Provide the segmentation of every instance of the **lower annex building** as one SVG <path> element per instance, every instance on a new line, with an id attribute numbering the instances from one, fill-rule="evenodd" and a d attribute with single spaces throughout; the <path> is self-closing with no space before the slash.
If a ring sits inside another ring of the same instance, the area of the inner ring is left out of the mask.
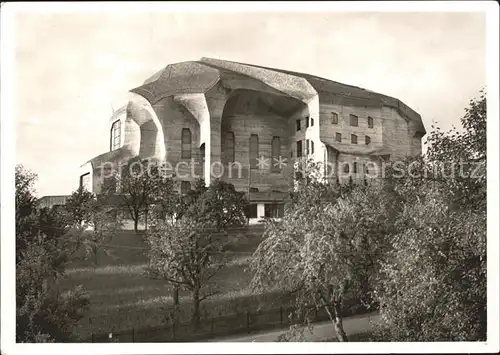
<path id="1" fill-rule="evenodd" d="M 245 191 L 251 204 L 250 218 L 275 217 L 282 213 L 282 204 L 294 179 L 293 164 L 300 159 L 309 158 L 325 165 L 325 177 L 343 182 L 377 176 L 368 170 L 381 166 L 381 162 L 421 154 L 421 141 L 426 132 L 420 115 L 397 99 L 367 90 L 306 74 L 210 58 L 203 58 L 198 61 L 189 61 L 168 65 L 145 81 L 141 86 L 130 90 L 131 98 L 125 106 L 114 112 L 110 120 L 110 150 L 90 160 L 81 167 L 80 184 L 95 193 L 101 192 L 103 167 L 117 167 L 136 157 L 164 162 L 175 171 L 181 193 L 189 190 L 195 180 L 202 178 L 207 185 L 217 177 L 233 184 L 237 190 Z"/>

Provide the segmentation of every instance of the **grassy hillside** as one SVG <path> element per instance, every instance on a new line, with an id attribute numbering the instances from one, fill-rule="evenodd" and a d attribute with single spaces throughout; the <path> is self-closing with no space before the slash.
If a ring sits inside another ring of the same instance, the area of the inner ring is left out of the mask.
<path id="1" fill-rule="evenodd" d="M 81 321 L 75 330 L 75 334 L 85 337 L 92 333 L 107 332 L 116 330 L 163 325 L 172 307 L 171 289 L 164 281 L 147 278 L 144 273 L 147 261 L 145 254 L 146 245 L 141 234 L 137 235 L 131 231 L 122 231 L 108 243 L 107 253 L 100 253 L 97 266 L 93 266 L 89 261 L 83 260 L 72 263 L 61 286 L 66 289 L 82 284 L 91 296 L 91 309 L 89 315 Z M 246 229 L 234 231 L 224 237 L 228 243 L 228 254 L 231 258 L 229 265 L 218 274 L 216 280 L 220 293 L 202 303 L 202 313 L 205 318 L 215 317 L 279 307 L 284 302 L 278 292 L 271 290 L 267 295 L 254 295 L 249 288 L 251 276 L 245 270 L 252 253 L 260 242 L 263 230 L 262 226 L 254 226 Z M 181 310 L 181 320 L 189 320 L 191 313 L 191 301 L 188 293 L 180 293 Z"/>

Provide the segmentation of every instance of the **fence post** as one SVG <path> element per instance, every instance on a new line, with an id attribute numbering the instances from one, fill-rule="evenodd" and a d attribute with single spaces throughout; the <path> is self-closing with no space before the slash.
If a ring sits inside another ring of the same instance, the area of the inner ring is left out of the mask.
<path id="1" fill-rule="evenodd" d="M 250 314 L 247 310 L 246 315 L 246 321 L 247 331 L 249 334 L 250 330 Z"/>
<path id="2" fill-rule="evenodd" d="M 284 307 L 280 306 L 280 325 L 284 324 L 283 323 L 283 308 Z"/>

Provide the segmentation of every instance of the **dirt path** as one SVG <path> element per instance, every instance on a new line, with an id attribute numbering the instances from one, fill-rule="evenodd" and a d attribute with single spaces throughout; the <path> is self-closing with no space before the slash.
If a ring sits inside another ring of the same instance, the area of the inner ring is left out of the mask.
<path id="1" fill-rule="evenodd" d="M 372 323 L 377 322 L 379 319 L 377 312 L 367 314 L 358 316 L 354 316 L 344 319 L 344 329 L 348 337 L 357 334 L 370 332 L 372 329 Z M 287 330 L 278 330 L 280 331 L 263 332 L 251 334 L 243 336 L 234 336 L 216 339 L 211 339 L 210 342 L 273 342 L 277 341 L 279 335 L 285 332 Z M 313 332 L 312 334 L 306 330 L 305 334 L 308 341 L 324 341 L 333 337 L 334 337 L 334 331 L 331 322 L 322 322 L 314 325 Z"/>

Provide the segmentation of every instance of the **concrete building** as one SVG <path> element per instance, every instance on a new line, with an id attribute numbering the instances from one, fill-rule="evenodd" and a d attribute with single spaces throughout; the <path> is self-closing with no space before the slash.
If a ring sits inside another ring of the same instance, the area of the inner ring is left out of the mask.
<path id="1" fill-rule="evenodd" d="M 131 90 L 131 98 L 125 106 L 116 111 L 110 121 L 110 150 L 90 160 L 82 166 L 80 183 L 95 192 L 100 192 L 103 176 L 133 157 L 150 158 L 167 163 L 168 167 L 174 169 L 182 191 L 186 191 L 197 178 L 202 177 L 207 184 L 218 177 L 234 184 L 236 189 L 247 192 L 252 206 L 252 217 L 280 215 L 280 205 L 293 181 L 293 163 L 306 157 L 323 163 L 325 178 L 337 179 L 341 182 L 364 179 L 370 175 L 369 166 L 380 167 L 382 161 L 421 154 L 421 139 L 426 133 L 420 115 L 397 99 L 357 87 L 339 83 L 311 75 L 203 57 L 201 60 L 170 64 L 149 78 L 140 86 Z"/>

